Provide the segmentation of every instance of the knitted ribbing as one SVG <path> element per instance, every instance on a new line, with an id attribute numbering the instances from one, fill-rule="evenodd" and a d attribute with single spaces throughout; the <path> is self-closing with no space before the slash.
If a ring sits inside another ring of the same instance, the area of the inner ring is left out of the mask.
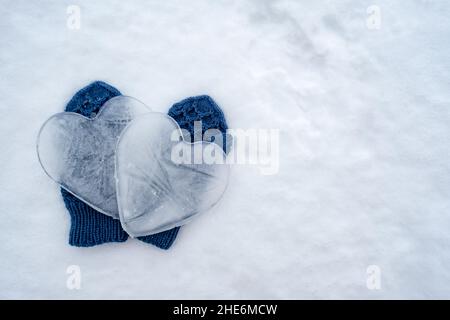
<path id="1" fill-rule="evenodd" d="M 69 239 L 69 244 L 73 246 L 84 247 L 88 247 L 110 242 L 123 242 L 127 240 L 128 236 L 126 232 L 122 228 L 119 220 L 114 219 L 95 210 L 62 188 L 61 191 L 65 205 L 69 212 L 71 217 L 71 225 Z"/>

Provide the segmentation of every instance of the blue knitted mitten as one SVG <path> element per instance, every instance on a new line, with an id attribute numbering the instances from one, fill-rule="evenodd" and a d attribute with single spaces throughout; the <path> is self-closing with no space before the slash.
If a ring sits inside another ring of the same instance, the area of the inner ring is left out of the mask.
<path id="1" fill-rule="evenodd" d="M 223 136 L 223 146 L 227 146 L 231 142 L 227 140 L 226 131 L 228 128 L 224 115 L 222 111 L 212 98 L 206 95 L 191 97 L 174 104 L 168 111 L 168 115 L 172 117 L 177 122 L 181 128 L 189 131 L 191 136 L 191 142 L 194 142 L 194 121 L 202 121 L 202 134 L 209 129 L 217 129 L 221 131 Z M 156 238 L 157 235 L 148 235 L 150 236 L 138 237 L 139 240 L 149 243 L 159 242 L 161 240 Z M 175 239 L 180 227 L 177 227 L 165 232 L 172 233 L 174 238 Z M 223 147 L 227 153 L 229 148 Z"/>
<path id="2" fill-rule="evenodd" d="M 221 146 L 227 154 L 231 145 L 231 140 L 227 136 L 226 131 L 228 128 L 224 115 L 221 109 L 212 98 L 206 95 L 187 98 L 175 104 L 169 109 L 168 114 L 170 116 L 178 123 L 181 128 L 189 131 L 191 136 L 191 142 L 194 142 L 194 122 L 198 121 L 202 121 L 202 134 L 209 129 L 218 129 L 223 134 L 223 146 Z"/>
<path id="3" fill-rule="evenodd" d="M 93 246 L 109 242 L 123 242 L 127 240 L 128 235 L 122 228 L 119 220 L 112 218 L 97 211 L 62 188 L 61 191 L 65 205 L 71 216 L 71 224 L 69 240 L 69 244 L 73 246 L 84 247 Z M 94 117 L 98 112 L 101 106 L 108 100 L 121 94 L 117 89 L 103 82 L 97 81 L 87 86 L 76 93 L 66 106 L 65 111 L 75 112 L 87 117 Z M 145 242 L 152 244 L 162 249 L 167 249 L 171 246 L 177 235 L 178 228 L 146 237 Z"/>

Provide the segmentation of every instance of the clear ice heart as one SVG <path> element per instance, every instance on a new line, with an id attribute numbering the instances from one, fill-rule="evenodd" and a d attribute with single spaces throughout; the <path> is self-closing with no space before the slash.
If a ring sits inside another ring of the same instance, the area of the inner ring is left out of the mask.
<path id="1" fill-rule="evenodd" d="M 181 131 L 175 120 L 165 114 L 152 112 L 136 119 L 129 124 L 123 132 L 118 143 L 116 153 L 116 168 L 118 203 L 122 226 L 132 237 L 154 234 L 185 224 L 196 215 L 207 211 L 219 201 L 225 190 L 228 182 L 229 168 L 225 163 L 225 153 L 216 143 L 202 142 L 189 143 L 184 141 L 185 132 Z"/>
<path id="2" fill-rule="evenodd" d="M 121 133 L 130 121 L 141 115 L 151 112 L 150 108 L 141 102 L 133 98 L 125 96 L 119 96 L 109 100 L 104 104 L 95 118 L 87 118 L 77 113 L 67 112 L 58 113 L 47 120 L 42 127 L 38 136 L 37 149 L 39 160 L 45 172 L 65 189 L 95 209 L 114 218 L 119 218 L 116 193 L 115 168 L 115 151 L 117 142 Z"/>

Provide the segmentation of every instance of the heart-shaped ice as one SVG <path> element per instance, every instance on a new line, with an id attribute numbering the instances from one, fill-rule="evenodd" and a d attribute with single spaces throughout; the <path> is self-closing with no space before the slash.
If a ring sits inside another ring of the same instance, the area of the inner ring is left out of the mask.
<path id="1" fill-rule="evenodd" d="M 101 108 L 98 114 L 93 118 L 88 118 L 74 112 L 64 112 L 54 115 L 45 122 L 38 135 L 37 150 L 40 162 L 45 172 L 65 189 L 97 210 L 114 218 L 119 218 L 116 193 L 116 183 L 114 178 L 115 162 L 115 150 L 117 142 L 122 131 L 131 120 L 140 115 L 151 112 L 148 107 L 134 98 L 123 96 L 118 96 L 107 101 Z"/>
<path id="2" fill-rule="evenodd" d="M 122 227 L 133 237 L 153 234 L 182 225 L 196 215 L 206 211 L 219 201 L 225 190 L 228 182 L 229 167 L 225 163 L 225 155 L 221 147 L 214 143 L 204 142 L 189 143 L 184 141 L 184 137 L 188 132 L 182 131 L 174 119 L 164 114 L 153 112 L 133 120 L 123 131 L 117 145 L 116 156 L 116 170 L 118 203 Z"/>

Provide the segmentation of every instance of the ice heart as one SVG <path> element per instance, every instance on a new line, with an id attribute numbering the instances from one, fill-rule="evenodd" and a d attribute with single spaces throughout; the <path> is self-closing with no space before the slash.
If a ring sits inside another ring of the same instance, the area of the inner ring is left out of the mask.
<path id="1" fill-rule="evenodd" d="M 40 162 L 45 172 L 65 189 L 97 210 L 114 218 L 119 218 L 116 194 L 116 183 L 114 177 L 115 163 L 115 149 L 119 136 L 128 123 L 137 116 L 151 112 L 148 107 L 134 98 L 123 96 L 118 96 L 107 101 L 94 118 L 87 118 L 77 113 L 67 112 L 58 113 L 47 120 L 42 127 L 38 135 L 37 150 Z"/>
<path id="2" fill-rule="evenodd" d="M 118 203 L 122 227 L 133 237 L 153 234 L 173 228 L 184 224 L 196 215 L 206 211 L 219 201 L 227 186 L 229 169 L 225 162 L 225 155 L 222 149 L 216 143 L 202 142 L 189 143 L 184 141 L 185 135 L 190 133 L 181 130 L 175 120 L 165 114 L 152 112 L 133 121 L 124 129 L 117 145 L 116 156 L 116 170 Z"/>

